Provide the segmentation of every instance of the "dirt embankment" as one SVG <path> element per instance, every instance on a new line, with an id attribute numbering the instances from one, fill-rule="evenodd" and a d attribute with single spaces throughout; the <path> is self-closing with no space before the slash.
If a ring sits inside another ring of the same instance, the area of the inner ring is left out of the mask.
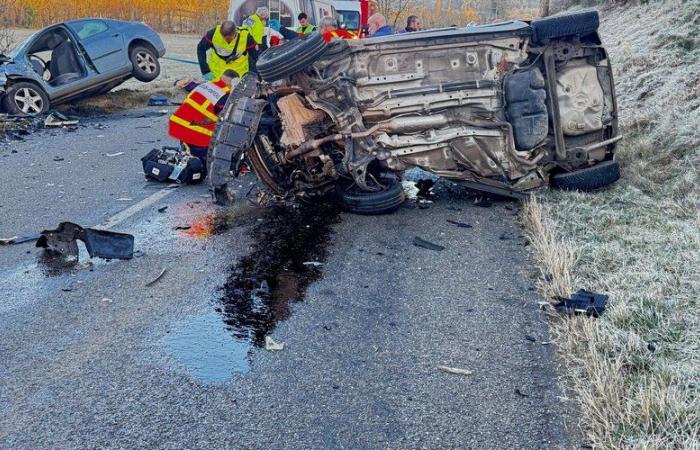
<path id="1" fill-rule="evenodd" d="M 541 290 L 545 296 L 568 295 L 581 287 L 610 294 L 610 309 L 599 319 L 553 320 L 554 327 L 571 382 L 575 386 L 583 415 L 583 427 L 591 444 L 599 448 L 700 448 L 700 280 L 700 228 L 698 174 L 700 167 L 700 36 L 700 2 L 695 1 L 606 8 L 601 10 L 601 34 L 614 66 L 622 132 L 625 136 L 615 156 L 623 168 L 623 179 L 610 189 L 592 194 L 550 192 L 526 208 L 524 219 L 542 275 Z"/>

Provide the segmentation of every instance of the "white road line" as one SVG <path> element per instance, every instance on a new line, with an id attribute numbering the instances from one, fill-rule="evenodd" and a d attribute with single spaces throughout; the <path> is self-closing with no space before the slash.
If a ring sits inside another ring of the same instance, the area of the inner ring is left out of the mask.
<path id="1" fill-rule="evenodd" d="M 174 192 L 176 189 L 168 187 L 170 188 L 165 188 L 158 191 L 146 198 L 114 215 L 105 222 L 94 227 L 98 229 L 110 229 L 125 221 L 137 213 L 150 206 Z"/>

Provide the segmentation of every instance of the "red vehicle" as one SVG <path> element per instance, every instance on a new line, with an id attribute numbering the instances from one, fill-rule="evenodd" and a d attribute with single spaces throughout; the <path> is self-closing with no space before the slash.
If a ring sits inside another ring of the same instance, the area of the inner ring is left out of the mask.
<path id="1" fill-rule="evenodd" d="M 333 2 L 341 27 L 358 34 L 362 34 L 361 31 L 366 28 L 368 19 L 371 15 L 378 11 L 378 6 L 375 1 L 367 0 L 337 0 Z"/>

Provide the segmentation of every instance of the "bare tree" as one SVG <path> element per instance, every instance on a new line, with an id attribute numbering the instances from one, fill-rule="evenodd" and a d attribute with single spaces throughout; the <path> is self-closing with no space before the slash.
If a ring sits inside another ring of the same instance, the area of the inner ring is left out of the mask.
<path id="1" fill-rule="evenodd" d="M 387 19 L 388 24 L 392 25 L 393 28 L 396 28 L 399 20 L 409 8 L 412 8 L 415 4 L 416 0 L 378 0 L 378 6 L 379 12 L 383 14 Z"/>

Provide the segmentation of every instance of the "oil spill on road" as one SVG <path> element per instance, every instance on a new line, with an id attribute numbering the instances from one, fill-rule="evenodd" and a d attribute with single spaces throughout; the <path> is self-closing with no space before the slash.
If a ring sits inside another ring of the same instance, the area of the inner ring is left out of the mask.
<path id="1" fill-rule="evenodd" d="M 213 311 L 181 322 L 176 323 L 164 339 L 164 345 L 168 352 L 176 356 L 190 371 L 192 376 L 206 383 L 223 383 L 230 379 L 233 373 L 247 373 L 250 368 L 248 356 L 250 345 L 248 341 L 240 339 L 232 339 L 222 323 L 220 315 Z"/>
<path id="2" fill-rule="evenodd" d="M 250 253 L 244 257 L 232 268 L 231 273 L 223 288 L 221 307 L 216 309 L 223 314 L 225 326 L 236 339 L 243 339 L 257 346 L 263 346 L 265 338 L 274 328 L 277 322 L 288 319 L 290 312 L 290 303 L 302 300 L 307 287 L 322 276 L 320 265 L 303 264 L 310 261 L 321 262 L 325 260 L 332 233 L 331 226 L 339 221 L 338 211 L 332 206 L 319 205 L 295 207 L 273 207 L 267 210 L 249 232 L 254 241 Z"/>
<path id="3" fill-rule="evenodd" d="M 245 214 L 230 216 L 227 226 L 234 227 L 254 223 L 248 233 L 253 239 L 250 253 L 234 265 L 222 290 L 223 294 L 215 311 L 177 323 L 163 340 L 166 350 L 177 357 L 188 369 L 192 377 L 208 384 L 226 382 L 236 373 L 249 372 L 253 348 L 264 346 L 265 336 L 272 331 L 277 323 L 288 318 L 290 313 L 289 303 L 302 300 L 307 287 L 322 276 L 319 264 L 303 264 L 310 262 L 320 263 L 326 259 L 326 249 L 332 234 L 331 225 L 339 221 L 338 211 L 328 206 L 276 207 L 252 210 Z"/>

